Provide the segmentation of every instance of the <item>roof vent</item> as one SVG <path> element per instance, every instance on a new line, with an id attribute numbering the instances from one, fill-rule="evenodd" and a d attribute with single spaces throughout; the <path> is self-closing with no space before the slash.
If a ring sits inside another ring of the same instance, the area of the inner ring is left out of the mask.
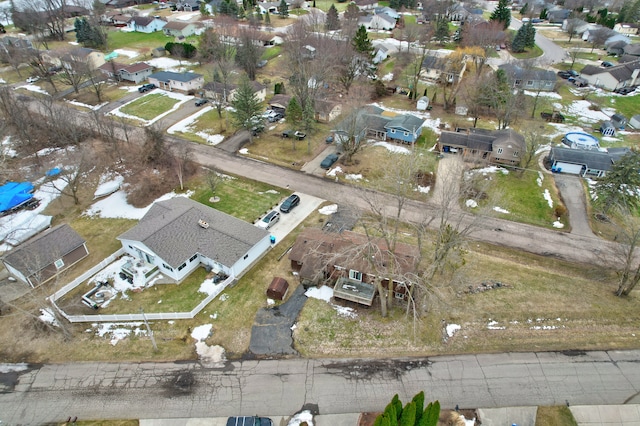
<path id="1" fill-rule="evenodd" d="M 198 221 L 198 225 L 205 229 L 209 228 L 209 223 L 201 219 Z"/>

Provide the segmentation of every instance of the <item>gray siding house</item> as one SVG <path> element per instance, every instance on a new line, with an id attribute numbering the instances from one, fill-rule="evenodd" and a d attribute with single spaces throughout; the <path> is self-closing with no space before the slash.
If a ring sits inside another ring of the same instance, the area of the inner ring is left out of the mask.
<path id="1" fill-rule="evenodd" d="M 138 224 L 118 237 L 127 253 L 173 280 L 180 282 L 200 265 L 233 277 L 240 276 L 250 265 L 261 257 L 271 246 L 270 235 L 267 231 L 229 215 L 184 197 L 177 197 L 172 199 L 155 203 Z"/>
<path id="2" fill-rule="evenodd" d="M 504 70 L 512 85 L 512 87 L 525 90 L 531 90 L 552 91 L 555 87 L 557 79 L 556 75 L 553 71 L 538 69 L 527 69 L 511 64 L 505 64 L 498 67 L 503 70 Z"/>

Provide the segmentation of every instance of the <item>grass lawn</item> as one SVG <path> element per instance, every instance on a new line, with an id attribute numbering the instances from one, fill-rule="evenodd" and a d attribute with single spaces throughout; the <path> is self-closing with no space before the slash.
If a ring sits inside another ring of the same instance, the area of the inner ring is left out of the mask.
<path id="1" fill-rule="evenodd" d="M 500 172 L 488 173 L 484 176 L 475 175 L 475 179 L 481 180 L 478 188 L 485 188 L 488 196 L 486 208 L 499 207 L 506 210 L 510 213 L 500 213 L 492 209 L 485 213 L 510 220 L 546 227 L 551 227 L 556 218 L 554 214 L 554 208 L 549 207 L 548 201 L 544 198 L 543 194 L 547 189 L 553 201 L 554 207 L 559 205 L 559 196 L 551 176 L 543 174 L 542 186 L 538 186 L 537 179 L 539 179 L 538 173 L 526 170 L 523 175 L 516 171 L 510 170 L 508 175 Z M 566 217 L 561 220 L 566 225 Z"/>
<path id="2" fill-rule="evenodd" d="M 149 34 L 137 32 L 126 32 L 117 30 L 109 31 L 108 38 L 108 45 L 111 50 L 124 48 L 131 49 L 146 49 L 150 50 L 157 47 L 164 47 L 169 41 L 173 41 L 173 39 L 164 35 L 163 31 L 159 31 Z"/>
<path id="3" fill-rule="evenodd" d="M 349 2 L 344 2 L 342 3 L 336 2 L 332 0 L 315 0 L 316 8 L 317 8 L 325 12 L 327 12 L 330 8 L 332 4 L 333 4 L 339 13 L 344 12 L 347 8 L 349 4 Z"/>
<path id="4" fill-rule="evenodd" d="M 640 113 L 638 106 L 640 103 L 640 95 L 636 94 L 632 96 L 626 96 L 611 94 L 613 95 L 596 98 L 601 106 L 614 108 L 617 112 L 622 113 L 628 120 L 634 115 Z"/>
<path id="5" fill-rule="evenodd" d="M 171 109 L 179 100 L 169 97 L 159 93 L 153 93 L 143 96 L 128 104 L 120 109 L 123 113 L 139 117 L 146 120 L 150 120 Z"/>
<path id="6" fill-rule="evenodd" d="M 578 425 L 573 416 L 569 408 L 565 406 L 539 406 L 537 410 L 536 423 L 535 421 L 536 426 L 576 426 Z"/>
<path id="7" fill-rule="evenodd" d="M 525 59 L 529 59 L 541 56 L 544 53 L 541 48 L 536 45 L 535 45 L 533 49 L 525 50 L 526 51 L 520 53 L 516 53 L 510 52 L 513 57 L 519 60 Z"/>
<path id="8" fill-rule="evenodd" d="M 280 46 L 273 46 L 266 49 L 261 57 L 261 59 L 266 60 L 270 60 L 280 55 L 282 51 L 282 47 Z"/>
<path id="9" fill-rule="evenodd" d="M 253 222 L 287 196 L 290 195 L 290 192 L 279 188 L 275 188 L 267 184 L 242 178 L 238 178 L 229 176 L 216 188 L 215 195 L 221 199 L 217 202 L 212 204 L 209 200 L 214 194 L 211 191 L 204 183 L 200 183 L 192 199 L 248 222 Z"/>

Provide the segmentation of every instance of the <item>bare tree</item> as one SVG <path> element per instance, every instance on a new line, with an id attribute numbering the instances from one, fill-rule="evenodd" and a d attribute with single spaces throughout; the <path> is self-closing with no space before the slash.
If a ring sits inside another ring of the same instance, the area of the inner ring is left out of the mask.
<path id="1" fill-rule="evenodd" d="M 367 131 L 367 124 L 369 112 L 364 106 L 368 101 L 368 94 L 363 90 L 354 90 L 349 97 L 347 104 L 344 109 L 347 114 L 340 124 L 336 134 L 336 143 L 340 144 L 343 154 L 342 161 L 346 164 L 351 164 L 353 157 L 363 148 L 366 143 Z"/>
<path id="2" fill-rule="evenodd" d="M 189 142 L 185 141 L 181 141 L 174 145 L 174 154 L 173 156 L 174 168 L 179 181 L 181 191 L 185 190 L 184 189 L 184 180 L 188 170 L 192 161 L 193 148 Z"/>
<path id="3" fill-rule="evenodd" d="M 444 106 L 445 110 L 449 110 L 455 106 L 462 79 L 462 74 L 466 67 L 466 56 L 463 51 L 457 50 L 449 55 L 445 64 L 445 68 L 440 75 L 439 83 L 442 89 Z"/>
<path id="4" fill-rule="evenodd" d="M 86 58 L 82 58 L 75 56 L 72 49 L 62 56 L 63 63 L 61 72 L 58 74 L 58 78 L 65 84 L 71 86 L 76 94 L 79 94 L 80 86 L 88 79 L 88 72 L 92 69 L 91 65 Z"/>
<path id="5" fill-rule="evenodd" d="M 431 42 L 431 38 L 433 34 L 433 30 L 431 26 L 425 25 L 419 38 L 420 46 L 411 53 L 407 52 L 408 58 L 408 65 L 405 69 L 406 76 L 412 89 L 411 95 L 412 99 L 416 99 L 419 82 L 424 72 L 424 62 L 429 55 L 432 49 Z"/>
<path id="6" fill-rule="evenodd" d="M 609 28 L 603 27 L 590 32 L 589 36 L 591 45 L 591 54 L 596 47 L 600 47 L 604 45 L 608 38 L 609 38 L 613 35 L 614 31 Z"/>
<path id="7" fill-rule="evenodd" d="M 568 42 L 570 43 L 573 37 L 577 34 L 577 30 L 581 23 L 581 20 L 576 18 L 571 18 L 566 21 L 566 24 L 564 28 L 566 32 L 567 32 L 569 37 Z"/>
<path id="8" fill-rule="evenodd" d="M 531 127 L 525 131 L 524 135 L 525 141 L 525 150 L 522 154 L 520 162 L 520 168 L 521 166 L 520 174 L 523 175 L 525 171 L 529 168 L 536 158 L 537 153 L 541 146 L 548 142 L 548 140 L 538 129 Z"/>
<path id="9" fill-rule="evenodd" d="M 37 48 L 23 52 L 26 56 L 25 60 L 28 62 L 33 74 L 45 81 L 52 87 L 54 93 L 59 92 L 55 83 L 54 74 L 50 72 L 51 64 L 45 59 L 44 54 L 45 52 Z"/>
<path id="10" fill-rule="evenodd" d="M 640 281 L 640 264 L 637 259 L 640 246 L 640 225 L 636 217 L 622 212 L 616 220 L 615 224 L 617 233 L 616 240 L 619 243 L 614 250 L 615 262 L 618 266 L 618 284 L 616 292 L 616 296 L 628 296 Z"/>
<path id="11" fill-rule="evenodd" d="M 497 21 L 492 21 L 481 23 L 467 23 L 463 26 L 461 46 L 466 47 L 479 47 L 483 52 L 474 53 L 473 58 L 476 70 L 476 74 L 480 75 L 488 57 L 488 51 L 495 49 L 496 45 L 503 43 L 505 39 L 505 35 L 501 23 Z"/>
<path id="12" fill-rule="evenodd" d="M 12 18 L 15 25 L 20 28 L 35 35 L 42 40 L 49 38 L 60 41 L 65 40 L 65 21 L 68 16 L 66 0 L 23 0 L 19 4 L 12 2 L 12 7 L 13 11 Z"/>
<path id="13" fill-rule="evenodd" d="M 57 179 L 50 184 L 61 194 L 72 198 L 75 205 L 80 205 L 79 190 L 86 184 L 86 180 L 88 173 L 95 165 L 94 160 L 96 158 L 85 149 L 66 151 L 67 156 L 71 163 L 68 167 L 63 168 Z M 60 183 L 57 181 L 63 181 Z"/>

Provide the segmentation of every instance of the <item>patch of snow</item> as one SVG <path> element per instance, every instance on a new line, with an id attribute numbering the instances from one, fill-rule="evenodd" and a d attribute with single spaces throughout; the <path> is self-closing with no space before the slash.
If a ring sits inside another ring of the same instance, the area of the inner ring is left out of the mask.
<path id="1" fill-rule="evenodd" d="M 249 150 L 247 148 L 243 148 L 238 151 L 240 154 L 244 154 L 245 155 L 249 153 Z"/>
<path id="2" fill-rule="evenodd" d="M 338 166 L 326 172 L 326 176 L 336 176 L 338 172 L 339 173 L 343 173 L 342 168 Z"/>
<path id="3" fill-rule="evenodd" d="M 475 416 L 473 419 L 466 419 L 464 415 L 461 414 L 460 417 L 464 422 L 465 426 L 475 426 L 476 422 Z"/>
<path id="4" fill-rule="evenodd" d="M 67 101 L 67 102 L 73 105 L 78 106 L 89 109 L 90 110 L 98 110 L 104 106 L 108 104 L 108 102 L 103 102 L 102 104 L 94 105 L 90 105 L 80 102 L 73 100 Z"/>
<path id="5" fill-rule="evenodd" d="M 222 292 L 227 286 L 223 285 L 224 280 L 218 283 L 214 283 L 212 278 L 210 279 L 205 279 L 199 288 L 198 292 L 204 293 L 210 296 L 216 296 Z"/>
<path id="6" fill-rule="evenodd" d="M 323 300 L 326 302 L 330 302 L 330 300 L 333 295 L 333 289 L 327 286 L 323 286 L 319 288 L 315 287 L 309 288 L 304 294 L 309 298 L 313 298 Z"/>
<path id="7" fill-rule="evenodd" d="M 59 324 L 50 308 L 43 308 L 45 309 L 40 309 L 41 314 L 39 317 L 40 320 L 46 323 L 48 323 L 54 326 L 59 327 Z"/>
<path id="8" fill-rule="evenodd" d="M 499 326 L 497 321 L 496 321 L 490 319 L 487 325 L 487 329 L 496 330 L 503 330 L 507 327 L 503 326 Z"/>
<path id="9" fill-rule="evenodd" d="M 143 208 L 137 208 L 130 205 L 126 199 L 126 193 L 120 190 L 101 200 L 96 202 L 83 213 L 85 216 L 97 216 L 103 218 L 112 218 L 141 219 L 148 211 L 151 207 L 153 203 Z M 189 192 L 182 194 L 178 194 L 171 192 L 155 200 L 156 201 L 164 201 L 179 196 L 190 197 L 193 192 Z"/>
<path id="10" fill-rule="evenodd" d="M 536 180 L 538 186 L 541 187 L 542 185 L 543 179 L 544 181 L 544 177 L 542 173 L 543 172 L 538 171 L 538 178 Z"/>
<path id="11" fill-rule="evenodd" d="M 337 204 L 333 204 L 331 205 L 325 206 L 319 209 L 318 212 L 321 214 L 326 215 L 330 215 L 337 212 L 338 208 L 338 206 Z"/>
<path id="12" fill-rule="evenodd" d="M 184 12 L 186 13 L 181 13 L 177 16 L 175 16 L 175 20 L 182 21 L 189 21 L 194 18 L 200 16 L 201 12 Z"/>
<path id="13" fill-rule="evenodd" d="M 382 81 L 392 81 L 394 76 L 394 74 L 390 72 L 386 74 L 379 79 Z"/>
<path id="14" fill-rule="evenodd" d="M 118 174 L 110 180 L 102 182 L 105 175 L 100 177 L 101 182 L 98 187 L 94 193 L 94 199 L 109 195 L 120 189 L 121 185 L 124 180 L 124 177 Z M 111 178 L 111 174 L 105 176 L 108 176 Z"/>
<path id="15" fill-rule="evenodd" d="M 506 169 L 500 167 L 494 166 L 489 166 L 484 168 L 478 169 L 474 169 L 470 171 L 473 173 L 480 173 L 485 176 L 490 173 L 495 173 L 500 172 L 505 175 L 509 173 L 510 172 Z"/>
<path id="16" fill-rule="evenodd" d="M 16 363 L 12 364 L 0 364 L 0 373 L 3 373 L 18 372 L 27 370 L 30 366 L 26 363 Z"/>
<path id="17" fill-rule="evenodd" d="M 346 176 L 345 174 L 345 179 L 353 181 L 357 181 L 362 179 L 363 178 L 362 174 L 347 174 Z"/>
<path id="18" fill-rule="evenodd" d="M 553 201 L 550 193 L 548 189 L 545 189 L 545 190 L 543 194 L 544 199 L 546 200 L 550 208 L 553 208 Z"/>
<path id="19" fill-rule="evenodd" d="M 139 54 L 137 51 L 122 49 L 115 49 L 114 52 L 115 52 L 119 55 L 127 56 L 129 58 L 134 58 L 140 55 Z"/>
<path id="20" fill-rule="evenodd" d="M 229 299 L 229 295 L 227 294 L 222 294 L 219 299 L 221 301 L 225 301 Z"/>
<path id="21" fill-rule="evenodd" d="M 191 337 L 200 342 L 206 340 L 211 334 L 213 325 L 211 324 L 206 324 L 195 327 L 192 331 L 191 336 Z"/>
<path id="22" fill-rule="evenodd" d="M 167 57 L 163 57 L 161 58 L 154 58 L 145 62 L 150 65 L 156 68 L 161 69 L 165 71 L 182 72 L 186 70 L 185 66 L 191 66 L 197 64 L 185 61 L 180 61 Z"/>
<path id="23" fill-rule="evenodd" d="M 306 410 L 301 412 L 294 415 L 288 423 L 287 426 L 298 426 L 303 423 L 305 423 L 309 426 L 314 426 L 312 413 L 308 410 Z"/>
<path id="24" fill-rule="evenodd" d="M 471 208 L 476 208 L 478 205 L 476 201 L 472 199 L 467 199 L 465 203 L 466 207 Z"/>
<path id="25" fill-rule="evenodd" d="M 507 210 L 497 206 L 495 206 L 494 205 L 493 210 L 500 213 L 508 214 L 511 213 Z"/>
<path id="26" fill-rule="evenodd" d="M 109 334 L 111 337 L 110 344 L 114 346 L 121 340 L 129 336 L 132 332 L 137 335 L 146 335 L 146 330 L 141 329 L 142 322 L 128 322 L 123 323 L 95 323 L 91 325 L 96 329 L 96 336 L 103 337 Z M 126 327 L 128 327 L 135 327 L 132 329 Z"/>
<path id="27" fill-rule="evenodd" d="M 459 330 L 461 330 L 461 326 L 457 324 L 447 324 L 446 329 L 446 333 L 449 338 L 453 337 L 455 333 Z"/>
<path id="28" fill-rule="evenodd" d="M 525 95 L 530 96 L 536 97 L 536 96 L 549 98 L 553 99 L 557 99 L 561 100 L 562 96 L 559 94 L 555 92 L 543 92 L 545 91 L 536 92 L 526 91 L 525 89 L 524 93 Z"/>
<path id="29" fill-rule="evenodd" d="M 408 148 L 394 144 L 393 144 L 386 142 L 377 142 L 372 145 L 375 146 L 381 146 L 385 148 L 389 151 L 395 153 L 406 154 L 410 154 L 411 152 Z"/>
<path id="30" fill-rule="evenodd" d="M 418 185 L 416 189 L 417 192 L 428 194 L 430 191 L 430 186 L 426 186 L 426 187 Z"/>
<path id="31" fill-rule="evenodd" d="M 80 44 L 77 42 L 70 41 L 67 43 L 74 46 L 78 46 Z"/>
<path id="32" fill-rule="evenodd" d="M 223 367 L 226 360 L 225 351 L 223 347 L 218 345 L 210 346 L 203 341 L 199 341 L 195 344 L 196 352 L 201 362 L 209 366 L 218 367 Z"/>
<path id="33" fill-rule="evenodd" d="M 567 107 L 567 111 L 569 115 L 580 117 L 581 121 L 589 123 L 594 123 L 599 122 L 604 120 L 608 120 L 611 114 L 607 115 L 604 111 L 604 108 L 602 111 L 598 111 L 590 109 L 591 102 L 587 100 L 576 100 Z"/>
<path id="34" fill-rule="evenodd" d="M 564 228 L 564 224 L 558 220 L 557 219 L 554 223 L 553 221 L 553 227 L 556 228 L 560 228 L 558 229 Z"/>
<path id="35" fill-rule="evenodd" d="M 272 306 L 275 305 L 275 300 L 268 298 L 267 299 L 267 304 L 268 306 Z"/>
<path id="36" fill-rule="evenodd" d="M 43 94 L 48 95 L 49 95 L 49 93 L 41 87 L 34 84 L 24 84 L 26 85 L 22 85 L 15 87 L 15 89 L 19 89 L 21 88 L 26 90 Z"/>
<path id="37" fill-rule="evenodd" d="M 4 79 L 0 78 L 0 84 L 6 84 L 6 81 Z"/>

